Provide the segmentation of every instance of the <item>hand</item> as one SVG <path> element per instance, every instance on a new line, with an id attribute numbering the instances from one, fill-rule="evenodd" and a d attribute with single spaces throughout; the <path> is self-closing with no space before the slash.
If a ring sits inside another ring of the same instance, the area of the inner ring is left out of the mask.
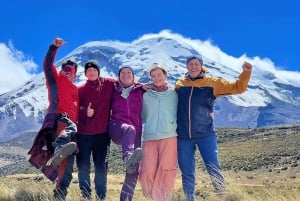
<path id="1" fill-rule="evenodd" d="M 245 71 L 252 71 L 253 66 L 251 66 L 253 65 L 245 61 L 242 66 L 244 72 Z"/>
<path id="2" fill-rule="evenodd" d="M 66 124 L 67 124 L 71 121 L 70 120 L 67 113 L 66 112 L 64 113 L 59 113 L 58 120 Z"/>
<path id="3" fill-rule="evenodd" d="M 53 42 L 53 45 L 57 46 L 55 47 L 60 47 L 66 44 L 66 43 L 62 38 L 56 37 Z"/>
<path id="4" fill-rule="evenodd" d="M 141 85 L 144 91 L 145 90 L 146 91 L 152 88 L 152 83 L 149 83 L 145 84 L 141 84 Z"/>
<path id="5" fill-rule="evenodd" d="M 68 114 L 66 112 L 62 112 L 60 113 L 59 113 L 58 117 L 61 118 L 69 118 Z"/>
<path id="6" fill-rule="evenodd" d="M 88 117 L 92 117 L 94 114 L 94 109 L 90 106 L 92 106 L 91 102 L 90 102 L 87 108 L 87 115 Z"/>

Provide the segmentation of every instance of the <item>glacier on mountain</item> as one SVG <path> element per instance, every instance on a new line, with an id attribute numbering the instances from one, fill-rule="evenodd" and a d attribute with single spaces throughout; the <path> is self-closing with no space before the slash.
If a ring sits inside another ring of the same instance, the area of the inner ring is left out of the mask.
<path id="1" fill-rule="evenodd" d="M 148 69 L 154 63 L 160 63 L 165 66 L 168 72 L 168 80 L 172 87 L 177 79 L 186 73 L 186 57 L 192 55 L 202 55 L 204 62 L 204 66 L 208 69 L 207 76 L 221 77 L 230 81 L 235 81 L 242 70 L 242 63 L 246 60 L 254 65 L 252 74 L 247 91 L 242 94 L 222 97 L 217 99 L 215 106 L 215 127 L 259 127 L 300 122 L 300 90 L 299 73 L 279 70 L 275 70 L 271 61 L 257 58 L 248 58 L 244 55 L 238 58 L 233 57 L 224 53 L 218 48 L 207 41 L 194 40 L 186 38 L 178 34 L 171 33 L 168 31 L 163 31 L 157 34 L 147 34 L 138 39 L 128 43 L 117 41 L 93 41 L 82 45 L 75 49 L 56 63 L 58 70 L 64 59 L 72 59 L 78 62 L 79 66 L 76 80 L 76 84 L 79 85 L 85 81 L 83 64 L 90 59 L 94 59 L 98 60 L 101 66 L 101 76 L 108 77 L 116 77 L 119 67 L 123 65 L 130 65 L 134 70 L 136 80 L 140 82 L 145 83 L 149 81 Z M 0 142 L 6 141 L 26 132 L 38 130 L 44 117 L 48 102 L 44 76 L 42 72 L 29 80 L 21 87 L 0 95 Z"/>

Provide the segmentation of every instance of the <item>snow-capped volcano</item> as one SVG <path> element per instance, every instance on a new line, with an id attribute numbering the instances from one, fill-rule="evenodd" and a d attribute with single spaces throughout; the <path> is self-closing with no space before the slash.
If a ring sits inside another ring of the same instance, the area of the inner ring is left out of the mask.
<path id="1" fill-rule="evenodd" d="M 235 81 L 242 70 L 242 64 L 246 60 L 253 64 L 254 67 L 247 91 L 243 94 L 223 97 L 217 99 L 215 107 L 215 126 L 234 127 L 257 127 L 280 124 L 300 122 L 300 84 L 299 80 L 300 74 L 296 72 L 281 71 L 274 69 L 272 62 L 256 58 L 250 59 L 244 55 L 239 58 L 235 58 L 224 53 L 218 48 L 212 45 L 208 42 L 188 39 L 176 34 L 171 33 L 167 31 L 163 31 L 158 34 L 147 34 L 136 40 L 129 43 L 114 41 L 95 41 L 87 43 L 75 49 L 62 59 L 73 59 L 79 63 L 78 74 L 75 84 L 79 85 L 85 81 L 83 66 L 86 61 L 90 59 L 94 59 L 98 60 L 101 66 L 101 76 L 115 78 L 119 67 L 123 65 L 129 65 L 134 69 L 136 81 L 145 83 L 149 81 L 149 76 L 148 69 L 154 63 L 161 63 L 168 71 L 168 80 L 172 86 L 179 77 L 183 76 L 187 72 L 186 67 L 186 57 L 192 55 L 202 55 L 204 61 L 204 65 L 207 69 L 207 76 L 221 77 L 230 81 Z M 36 131 L 40 128 L 48 103 L 44 74 L 41 73 L 29 80 L 21 87 L 4 94 L 0 95 L 0 142 L 8 140 L 25 132 L 30 131 Z M 60 68 L 62 60 L 56 62 L 57 67 Z"/>

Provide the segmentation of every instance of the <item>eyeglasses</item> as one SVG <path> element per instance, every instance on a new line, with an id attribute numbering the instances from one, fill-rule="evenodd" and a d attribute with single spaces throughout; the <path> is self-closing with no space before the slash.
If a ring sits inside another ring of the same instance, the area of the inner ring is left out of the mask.
<path id="1" fill-rule="evenodd" d="M 76 71 L 75 67 L 74 67 L 70 65 L 66 65 L 62 67 L 62 70 L 66 72 L 70 72 L 74 74 L 76 73 Z"/>

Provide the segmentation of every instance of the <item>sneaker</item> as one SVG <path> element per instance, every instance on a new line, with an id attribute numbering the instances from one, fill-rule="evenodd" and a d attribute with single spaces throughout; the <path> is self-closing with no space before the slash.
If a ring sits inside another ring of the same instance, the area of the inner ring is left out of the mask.
<path id="1" fill-rule="evenodd" d="M 141 148 L 137 148 L 137 150 L 136 148 L 132 154 L 127 156 L 124 161 L 125 161 L 126 169 L 127 173 L 130 174 L 134 173 L 136 170 L 136 168 L 139 162 L 141 161 L 142 157 L 142 150 Z"/>
<path id="2" fill-rule="evenodd" d="M 58 165 L 59 165 L 62 160 L 73 153 L 75 151 L 76 147 L 76 143 L 74 142 L 70 142 L 66 144 L 61 146 L 56 147 L 54 153 L 53 157 L 49 159 L 49 160 L 46 165 L 48 166 L 53 165 L 57 166 Z"/>

